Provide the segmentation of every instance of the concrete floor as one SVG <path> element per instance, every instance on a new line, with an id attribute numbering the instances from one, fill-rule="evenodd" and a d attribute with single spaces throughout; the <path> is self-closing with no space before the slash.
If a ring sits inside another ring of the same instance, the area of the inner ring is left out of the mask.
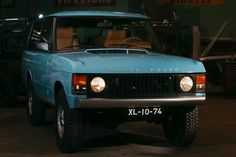
<path id="1" fill-rule="evenodd" d="M 236 99 L 225 99 L 221 96 L 217 96 L 209 95 L 205 105 L 200 107 L 200 133 L 193 145 L 191 147 L 179 149 L 171 147 L 166 141 L 161 127 L 154 124 L 148 124 L 145 122 L 135 122 L 123 124 L 116 131 L 112 130 L 108 130 L 98 127 L 87 128 L 86 135 L 87 140 L 85 143 L 86 148 L 79 152 L 70 155 L 62 153 L 57 149 L 53 131 L 53 124 L 49 123 L 41 126 L 32 126 L 27 122 L 25 113 L 24 100 L 20 100 L 15 106 L 0 108 L 0 157 L 8 157 L 12 156 L 17 157 L 55 157 L 73 156 L 86 157 L 127 157 L 150 157 L 154 156 L 181 157 L 232 157 L 236 156 Z"/>

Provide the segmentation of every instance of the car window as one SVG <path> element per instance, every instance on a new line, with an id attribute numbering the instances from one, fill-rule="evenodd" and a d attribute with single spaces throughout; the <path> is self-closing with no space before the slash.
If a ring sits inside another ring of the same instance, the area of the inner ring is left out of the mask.
<path id="1" fill-rule="evenodd" d="M 53 18 L 50 17 L 43 20 L 44 21 L 40 20 L 36 21 L 33 25 L 31 35 L 29 41 L 29 49 L 32 50 L 42 50 L 46 51 L 42 48 L 42 43 L 46 43 L 48 44 L 52 43 L 52 34 Z M 41 46 L 40 44 L 41 42 Z"/>
<path id="2" fill-rule="evenodd" d="M 52 33 L 53 19 L 51 18 L 46 18 L 43 23 L 42 34 L 42 38 L 45 42 L 50 43 L 52 43 L 52 39 L 51 36 L 52 38 Z"/>
<path id="3" fill-rule="evenodd" d="M 31 34 L 29 39 L 29 43 L 28 48 L 30 50 L 37 50 L 36 44 L 37 42 L 41 42 L 42 26 L 42 21 L 40 20 L 36 21 L 33 23 Z"/>

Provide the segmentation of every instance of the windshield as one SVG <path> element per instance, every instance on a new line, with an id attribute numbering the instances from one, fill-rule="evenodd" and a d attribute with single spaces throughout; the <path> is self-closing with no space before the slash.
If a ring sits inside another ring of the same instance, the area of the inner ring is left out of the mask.
<path id="1" fill-rule="evenodd" d="M 148 50 L 153 49 L 157 50 L 158 48 L 157 42 L 155 39 L 154 35 L 151 31 L 148 20 L 140 19 L 115 18 L 85 18 L 65 17 L 61 17 L 57 19 L 56 30 L 56 51 L 70 51 L 82 49 L 107 48 L 135 48 L 146 49 Z"/>

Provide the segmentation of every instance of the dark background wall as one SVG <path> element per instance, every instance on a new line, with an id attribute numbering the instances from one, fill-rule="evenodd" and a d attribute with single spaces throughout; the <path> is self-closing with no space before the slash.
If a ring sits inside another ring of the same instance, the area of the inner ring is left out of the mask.
<path id="1" fill-rule="evenodd" d="M 225 21 L 229 21 L 229 24 L 225 31 L 222 35 L 223 37 L 236 38 L 236 9 L 235 11 L 236 1 L 234 0 L 224 0 L 224 3 L 221 5 L 215 5 L 197 6 L 176 6 L 174 7 L 179 17 L 180 21 L 183 25 L 196 25 L 200 26 L 201 31 L 202 35 L 207 36 L 211 36 L 215 34 L 220 27 L 224 22 Z"/>
<path id="2" fill-rule="evenodd" d="M 26 17 L 28 16 L 28 4 L 27 4 L 30 0 L 9 0 L 11 1 L 7 0 L 0 0 L 0 18 L 5 18 Z M 2 6 L 4 5 L 5 7 Z M 30 1 L 34 1 L 32 0 Z"/>
<path id="3" fill-rule="evenodd" d="M 232 0 L 212 0 L 213 4 L 203 4 L 205 3 L 197 4 L 177 4 L 169 3 L 171 0 L 129 0 L 129 10 L 147 14 L 149 16 L 154 20 L 160 21 L 166 18 L 171 18 L 171 11 L 175 11 L 181 24 L 182 25 L 191 27 L 192 26 L 200 26 L 201 35 L 205 37 L 210 37 L 214 35 L 225 21 L 229 21 L 229 24 L 222 35 L 224 37 L 232 38 L 236 38 L 236 12 L 235 8 L 236 4 L 236 1 Z M 173 0 L 171 1 L 178 2 L 182 2 L 177 0 Z M 217 2 L 222 2 L 217 5 L 215 3 Z M 192 3 L 195 0 L 191 0 Z M 196 0 L 195 2 L 201 2 Z"/>

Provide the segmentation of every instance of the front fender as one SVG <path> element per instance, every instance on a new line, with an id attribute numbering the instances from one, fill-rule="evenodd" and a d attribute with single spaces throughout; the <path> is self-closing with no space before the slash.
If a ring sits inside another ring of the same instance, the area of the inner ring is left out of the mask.
<path id="1" fill-rule="evenodd" d="M 71 77 L 72 77 L 71 73 L 60 71 L 56 71 L 58 72 L 51 73 L 49 77 L 50 78 L 49 80 L 51 85 L 50 86 L 50 90 L 47 95 L 48 95 L 49 102 L 54 105 L 55 105 L 57 93 L 61 88 L 63 89 L 66 95 L 67 97 L 67 95 L 71 95 L 72 91 L 71 90 Z"/>

